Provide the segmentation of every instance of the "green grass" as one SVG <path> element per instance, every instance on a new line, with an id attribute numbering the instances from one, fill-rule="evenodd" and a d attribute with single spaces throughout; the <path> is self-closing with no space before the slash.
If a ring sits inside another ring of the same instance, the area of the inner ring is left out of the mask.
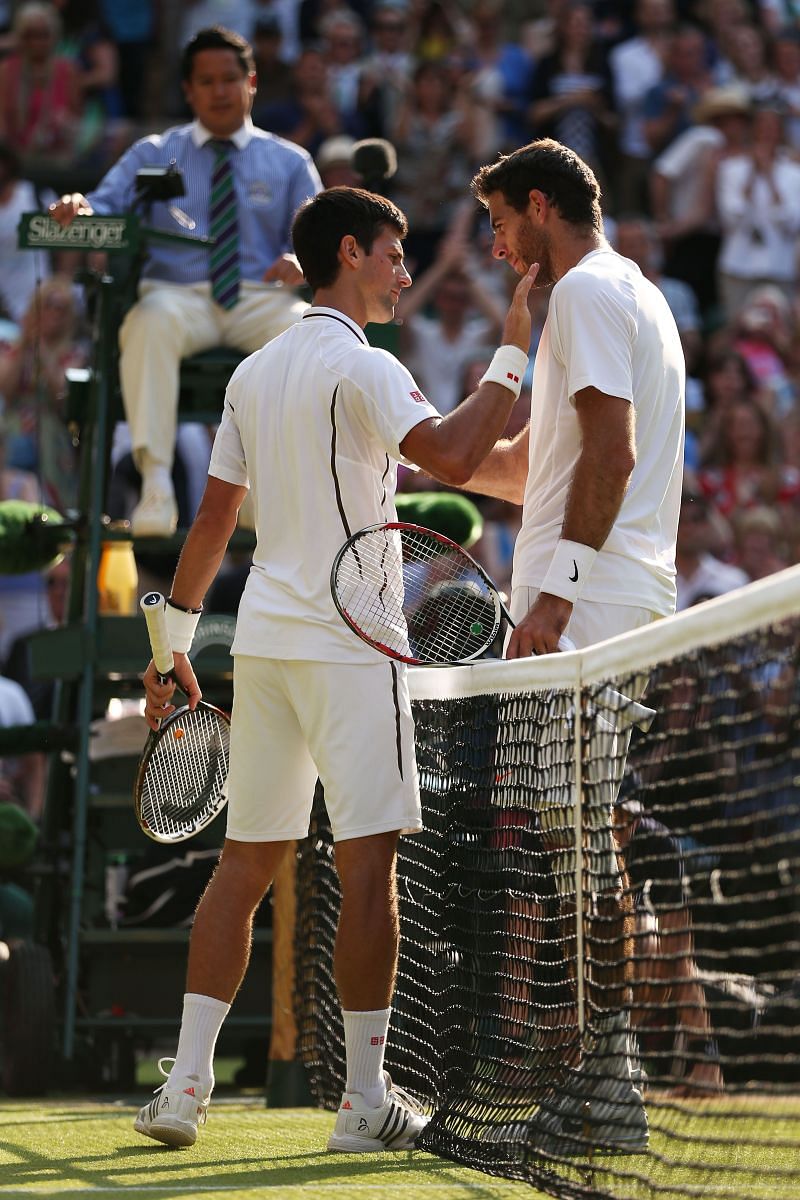
<path id="1" fill-rule="evenodd" d="M 330 1155 L 324 1150 L 334 1115 L 313 1109 L 265 1109 L 263 1093 L 217 1095 L 197 1145 L 189 1150 L 171 1150 L 134 1133 L 131 1122 L 144 1096 L 121 1100 L 54 1098 L 43 1101 L 0 1101 L 0 1197 L 41 1197 L 65 1194 L 74 1197 L 123 1197 L 127 1200 L 175 1200 L 196 1196 L 203 1200 L 352 1200 L 545 1200 L 539 1191 L 523 1183 L 497 1179 L 421 1152 L 362 1155 Z M 613 1157 L 558 1167 L 562 1177 L 612 1195 L 645 1200 L 684 1200 L 690 1196 L 723 1197 L 727 1200 L 800 1200 L 800 1100 L 738 1095 L 691 1102 L 670 1101 L 665 1097 L 649 1102 L 651 1141 L 648 1156 Z"/>
<path id="2" fill-rule="evenodd" d="M 355 1156 L 327 1153 L 324 1149 L 334 1115 L 310 1109 L 264 1109 L 263 1096 L 216 1101 L 195 1148 L 173 1151 L 135 1133 L 131 1127 L 136 1108 L 130 1102 L 60 1099 L 32 1102 L 0 1102 L 0 1196 L 40 1197 L 67 1193 L 74 1197 L 93 1196 L 145 1200 L 198 1196 L 205 1200 L 262 1200 L 268 1195 L 280 1200 L 397 1200 L 407 1188 L 405 1200 L 537 1200 L 541 1195 L 526 1184 L 498 1180 L 420 1152 Z"/>

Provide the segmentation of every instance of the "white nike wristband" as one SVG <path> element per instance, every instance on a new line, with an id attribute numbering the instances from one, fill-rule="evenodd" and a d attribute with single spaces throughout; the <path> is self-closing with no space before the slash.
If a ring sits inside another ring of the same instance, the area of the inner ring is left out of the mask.
<path id="1" fill-rule="evenodd" d="M 170 646 L 173 652 L 188 654 L 201 615 L 200 611 L 186 611 L 175 606 L 168 600 L 165 612 L 165 616 Z"/>
<path id="2" fill-rule="evenodd" d="M 540 589 L 543 592 L 561 597 L 573 603 L 577 600 L 581 593 L 597 556 L 597 551 L 587 545 L 569 540 L 561 539 L 557 544 L 546 574 Z"/>
<path id="3" fill-rule="evenodd" d="M 528 355 L 518 347 L 513 345 L 502 345 L 496 350 L 488 367 L 480 382 L 494 382 L 510 390 L 518 398 L 522 385 L 522 380 L 528 365 Z"/>

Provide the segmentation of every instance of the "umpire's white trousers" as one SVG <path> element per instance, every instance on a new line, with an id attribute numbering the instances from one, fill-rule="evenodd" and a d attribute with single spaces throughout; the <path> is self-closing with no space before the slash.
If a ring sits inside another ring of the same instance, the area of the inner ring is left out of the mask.
<path id="1" fill-rule="evenodd" d="M 232 310 L 225 310 L 211 300 L 209 284 L 183 285 L 147 280 L 141 284 L 137 303 L 128 311 L 120 330 L 120 380 L 126 417 L 130 428 L 134 458 L 139 464 L 144 448 L 153 462 L 171 469 L 176 436 L 180 359 L 214 346 L 224 345 L 250 354 L 300 319 L 307 306 L 291 289 L 243 282 L 238 303 Z"/>

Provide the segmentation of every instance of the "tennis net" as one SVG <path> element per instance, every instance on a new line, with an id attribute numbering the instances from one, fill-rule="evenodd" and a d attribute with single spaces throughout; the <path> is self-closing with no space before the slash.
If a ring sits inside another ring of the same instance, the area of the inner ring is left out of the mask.
<path id="1" fill-rule="evenodd" d="M 526 1180 L 549 1194 L 564 1197 L 715 1197 L 721 1200 L 785 1200 L 800 1196 L 800 646 L 800 567 L 590 650 L 515 662 L 489 661 L 449 670 L 417 669 L 411 675 L 425 831 L 402 841 L 399 862 L 401 958 L 386 1061 L 393 1078 L 428 1102 L 433 1114 L 421 1147 L 489 1173 Z M 344 1041 L 331 969 L 339 899 L 329 827 L 321 805 L 300 854 L 296 977 L 300 1050 L 315 1098 L 335 1109 L 344 1085 Z"/>

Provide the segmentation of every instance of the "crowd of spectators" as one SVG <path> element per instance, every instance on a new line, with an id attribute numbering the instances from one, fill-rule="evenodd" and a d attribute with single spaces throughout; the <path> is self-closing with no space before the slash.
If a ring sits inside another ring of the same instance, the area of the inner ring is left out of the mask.
<path id="1" fill-rule="evenodd" d="M 254 122 L 310 152 L 325 185 L 354 181 L 349 157 L 355 140 L 377 136 L 393 143 L 398 168 L 382 187 L 410 216 L 407 261 L 416 283 L 404 296 L 388 341 L 444 413 L 471 390 L 492 351 L 514 276 L 492 261 L 487 218 L 469 198 L 468 183 L 477 166 L 538 136 L 553 136 L 581 153 L 601 179 L 607 237 L 663 290 L 676 317 L 687 360 L 687 482 L 679 545 L 679 604 L 682 608 L 800 560 L 800 15 L 790 0 L 373 0 L 26 0 L 0 2 L 0 451 L 4 496 L 22 488 L 63 510 L 75 504 L 74 446 L 64 423 L 65 369 L 86 362 L 90 344 L 77 270 L 86 265 L 78 255 L 47 256 L 16 251 L 16 224 L 22 211 L 46 207 L 55 194 L 91 189 L 134 139 L 185 122 L 189 115 L 175 68 L 179 49 L 198 29 L 219 23 L 249 38 L 257 66 Z M 479 548 L 501 586 L 508 588 L 518 515 L 508 506 L 480 500 L 487 524 Z M 533 350 L 546 315 L 547 294 L 538 294 Z M 403 487 L 429 489 L 435 484 L 404 472 Z M 525 421 L 525 390 L 512 420 Z"/>

